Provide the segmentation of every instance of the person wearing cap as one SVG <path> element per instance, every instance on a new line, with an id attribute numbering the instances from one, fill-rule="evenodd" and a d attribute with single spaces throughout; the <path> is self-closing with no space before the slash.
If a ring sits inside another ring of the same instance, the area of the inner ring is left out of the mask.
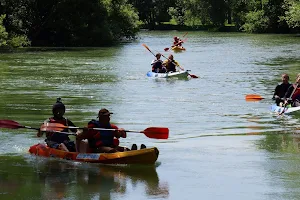
<path id="1" fill-rule="evenodd" d="M 50 148 L 60 149 L 60 150 L 76 152 L 75 143 L 71 141 L 67 134 L 60 133 L 56 132 L 46 132 L 46 137 L 45 141 Z M 46 123 L 57 123 L 61 124 L 65 126 L 75 126 L 73 122 L 72 122 L 68 119 L 62 116 L 65 114 L 65 105 L 61 102 L 61 98 L 57 98 L 57 102 L 53 105 L 52 110 L 53 116 L 43 122 Z M 60 132 L 67 132 L 70 130 L 75 133 L 78 130 L 74 129 L 69 129 L 65 129 Z M 43 135 L 43 132 L 39 131 L 38 130 L 37 136 L 40 137 Z"/>
<path id="2" fill-rule="evenodd" d="M 118 138 L 123 137 L 121 138 L 126 138 L 126 133 L 124 129 L 120 129 L 115 125 L 110 123 L 110 114 L 114 114 L 103 107 L 98 113 L 98 120 L 94 120 L 94 119 L 89 122 L 87 128 L 84 128 L 82 132 L 78 134 L 76 138 L 77 142 L 77 149 L 80 149 L 80 141 L 87 138 L 90 150 L 94 153 L 112 153 L 120 151 L 124 151 L 124 147 L 119 147 L 119 142 Z M 114 129 L 116 130 L 96 130 L 92 128 Z M 125 149 L 128 150 L 130 149 Z"/>
<path id="3" fill-rule="evenodd" d="M 152 68 L 152 72 L 159 73 L 165 73 L 166 71 L 166 69 L 164 65 L 163 66 L 163 61 L 161 59 L 161 55 L 162 54 L 158 53 L 155 55 L 156 59 L 154 59 L 151 63 Z"/>

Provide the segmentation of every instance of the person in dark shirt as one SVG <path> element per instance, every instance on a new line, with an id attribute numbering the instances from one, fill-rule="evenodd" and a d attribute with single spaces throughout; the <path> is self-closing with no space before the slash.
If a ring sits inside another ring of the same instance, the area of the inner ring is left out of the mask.
<path id="1" fill-rule="evenodd" d="M 282 77 L 282 82 L 281 84 L 276 86 L 275 91 L 273 95 L 273 98 L 271 99 L 275 100 L 276 104 L 279 106 L 281 102 L 285 102 L 284 101 L 283 99 L 288 89 L 291 85 L 289 82 L 289 78 L 288 74 L 284 73 L 283 75 L 282 73 L 281 79 Z"/>
<path id="2" fill-rule="evenodd" d="M 75 142 L 71 141 L 67 134 L 65 134 L 57 132 L 46 131 L 46 139 L 45 141 L 50 148 L 59 149 L 59 150 L 75 152 L 76 151 L 75 146 Z M 64 126 L 73 126 L 75 127 L 74 123 L 68 119 L 64 117 L 65 111 L 65 105 L 61 102 L 61 98 L 57 98 L 57 102 L 54 104 L 52 108 L 53 116 L 48 119 L 44 121 L 44 125 L 46 125 L 50 123 L 56 123 L 60 124 Z M 42 137 L 43 133 L 40 129 L 37 134 L 38 137 Z M 67 132 L 70 130 L 67 128 L 63 129 L 65 130 L 61 130 L 61 132 Z M 74 133 L 78 130 L 76 129 L 70 129 Z"/>
<path id="3" fill-rule="evenodd" d="M 159 58 L 161 58 L 161 54 L 159 53 L 158 53 L 155 55 L 156 59 L 151 62 L 152 70 L 152 72 L 159 73 L 165 73 L 166 71 L 166 69 L 164 65 L 163 66 L 163 61 Z"/>

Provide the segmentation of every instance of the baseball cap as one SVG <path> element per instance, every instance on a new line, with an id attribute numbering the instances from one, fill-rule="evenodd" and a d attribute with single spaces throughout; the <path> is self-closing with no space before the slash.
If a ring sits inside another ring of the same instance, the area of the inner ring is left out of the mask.
<path id="1" fill-rule="evenodd" d="M 99 116 L 103 116 L 113 114 L 113 113 L 108 111 L 107 109 L 103 108 L 99 110 L 98 115 Z"/>

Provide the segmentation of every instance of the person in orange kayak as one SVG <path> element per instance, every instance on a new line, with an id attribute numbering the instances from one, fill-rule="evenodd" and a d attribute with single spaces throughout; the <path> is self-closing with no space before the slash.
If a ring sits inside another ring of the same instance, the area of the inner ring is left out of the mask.
<path id="1" fill-rule="evenodd" d="M 164 65 L 163 66 L 163 61 L 161 59 L 161 55 L 162 54 L 158 53 L 155 55 L 156 59 L 151 62 L 152 68 L 152 72 L 159 73 L 165 73 L 166 71 L 166 69 Z"/>
<path id="2" fill-rule="evenodd" d="M 87 128 L 84 128 L 82 132 L 78 134 L 76 138 L 77 142 L 77 149 L 80 149 L 80 141 L 87 138 L 89 146 L 92 152 L 97 153 L 112 153 L 120 151 L 129 151 L 130 149 L 124 147 L 120 147 L 119 144 L 119 139 L 120 137 L 124 138 L 128 137 L 124 129 L 120 129 L 115 125 L 110 123 L 110 114 L 114 114 L 103 107 L 98 113 L 98 120 L 91 120 L 88 124 Z M 116 130 L 96 130 L 92 128 L 114 129 Z M 134 143 L 131 150 L 137 150 L 137 146 Z"/>
<path id="3" fill-rule="evenodd" d="M 176 72 L 176 67 L 178 67 L 182 70 L 184 70 L 184 68 L 180 66 L 180 64 L 176 61 L 175 61 L 173 56 L 171 53 L 168 58 L 168 59 L 163 62 L 163 65 L 166 66 L 167 72 Z"/>
<path id="4" fill-rule="evenodd" d="M 75 144 L 73 141 L 71 141 L 67 134 L 65 134 L 57 132 L 46 131 L 46 137 L 45 141 L 50 148 L 60 149 L 61 150 L 74 152 L 76 151 Z M 75 126 L 73 122 L 72 123 L 69 119 L 62 117 L 65 113 L 65 105 L 61 102 L 61 98 L 57 98 L 57 102 L 53 105 L 52 110 L 53 116 L 48 119 L 44 121 L 44 124 L 51 123 L 57 123 L 61 124 L 65 126 Z M 60 131 L 63 132 L 69 132 L 69 130 L 70 130 L 75 133 L 78 129 L 65 129 Z M 37 134 L 38 137 L 42 137 L 43 133 L 40 129 Z"/>
<path id="5" fill-rule="evenodd" d="M 175 36 L 174 39 L 172 47 L 177 46 L 182 46 L 183 42 L 184 43 L 179 37 Z"/>
<path id="6" fill-rule="evenodd" d="M 284 97 L 285 99 L 285 105 L 291 103 L 292 108 L 293 107 L 297 107 L 300 106 L 300 73 L 299 73 L 296 78 L 296 82 L 289 87 Z"/>
<path id="7" fill-rule="evenodd" d="M 284 101 L 284 99 L 283 99 L 288 89 L 291 85 L 289 82 L 289 78 L 288 74 L 285 73 L 281 75 L 282 82 L 281 84 L 276 86 L 275 91 L 273 95 L 273 98 L 271 99 L 275 100 L 276 105 L 279 106 L 281 102 L 282 104 Z"/>

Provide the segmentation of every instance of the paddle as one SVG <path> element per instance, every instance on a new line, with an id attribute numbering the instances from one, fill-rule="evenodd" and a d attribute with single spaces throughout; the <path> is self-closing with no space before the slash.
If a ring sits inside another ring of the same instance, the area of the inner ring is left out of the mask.
<path id="1" fill-rule="evenodd" d="M 28 126 L 24 126 L 15 121 L 11 120 L 0 120 L 0 128 L 5 128 L 14 129 L 25 128 L 30 129 L 39 130 L 39 128 L 35 128 Z"/>
<path id="2" fill-rule="evenodd" d="M 246 101 L 259 101 L 263 99 L 265 99 L 265 98 L 259 95 L 255 94 L 247 94 L 245 97 Z"/>
<path id="3" fill-rule="evenodd" d="M 165 127 L 149 127 L 142 131 L 130 130 L 125 130 L 125 132 L 131 132 L 140 133 L 144 133 L 147 137 L 157 139 L 168 139 L 169 131 L 169 129 Z M 57 123 L 46 123 L 42 125 L 41 130 L 44 131 L 50 131 L 48 130 L 58 131 L 62 130 L 66 128 L 73 129 L 84 129 L 84 128 L 68 126 L 65 126 L 61 124 Z M 102 130 L 115 131 L 119 129 L 114 129 L 96 128 L 92 128 L 90 129 L 97 130 Z"/>
<path id="4" fill-rule="evenodd" d="M 155 56 L 155 55 L 146 44 L 142 44 L 142 46 L 143 46 L 151 53 Z M 198 76 L 188 73 L 190 76 L 190 77 L 194 78 L 198 78 Z M 169 60 L 169 59 L 162 54 L 161 54 L 163 57 Z M 177 64 L 172 61 L 172 63 L 176 65 L 177 67 Z M 179 65 L 180 69 L 184 70 L 180 67 Z"/>
<path id="5" fill-rule="evenodd" d="M 289 98 L 287 99 L 291 99 L 291 98 L 296 90 L 299 84 L 297 83 L 295 86 L 295 87 L 292 92 Z M 281 114 L 285 113 L 286 109 L 287 110 L 286 108 L 288 104 L 287 101 L 284 105 L 284 107 L 282 111 L 279 115 L 283 115 Z"/>
<path id="6" fill-rule="evenodd" d="M 184 42 L 188 39 L 187 38 L 179 42 L 172 46 L 176 46 L 182 42 Z M 188 33 L 187 31 L 181 38 L 184 38 Z M 168 51 L 170 49 L 168 48 L 164 48 L 165 51 Z"/>
<path id="7" fill-rule="evenodd" d="M 35 128 L 28 126 L 26 126 L 22 125 L 15 121 L 11 120 L 0 120 L 0 128 L 4 128 L 15 129 L 24 128 L 28 129 L 39 130 L 44 131 L 39 128 Z M 50 131 L 64 134 L 73 135 L 77 135 L 74 133 L 62 132 L 54 130 L 46 130 L 50 132 L 52 132 Z M 43 125 L 42 126 L 43 128 Z"/>

